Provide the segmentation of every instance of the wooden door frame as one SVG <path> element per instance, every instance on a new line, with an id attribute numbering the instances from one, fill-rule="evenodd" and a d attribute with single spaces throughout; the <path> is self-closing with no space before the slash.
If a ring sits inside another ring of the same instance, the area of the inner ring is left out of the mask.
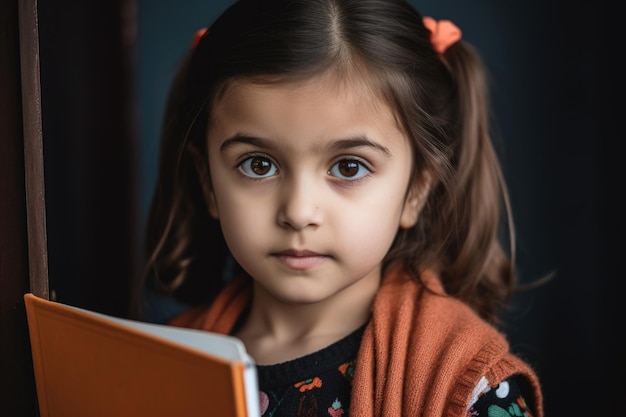
<path id="1" fill-rule="evenodd" d="M 24 292 L 31 292 L 48 299 L 48 285 L 43 162 L 41 118 L 41 99 L 39 77 L 39 53 L 36 0 L 4 1 L 0 7 L 0 22 L 5 34 L 0 40 L 0 128 L 0 171 L 0 399 L 3 415 L 38 416 L 36 394 L 23 298 Z"/>

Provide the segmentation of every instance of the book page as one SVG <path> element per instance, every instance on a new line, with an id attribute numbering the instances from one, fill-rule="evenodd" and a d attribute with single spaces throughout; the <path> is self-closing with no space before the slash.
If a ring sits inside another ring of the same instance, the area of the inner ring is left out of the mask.
<path id="1" fill-rule="evenodd" d="M 204 353 L 212 354 L 223 358 L 227 360 L 240 360 L 251 364 L 252 360 L 245 350 L 245 346 L 241 340 L 232 336 L 217 334 L 201 330 L 177 327 L 161 324 L 148 323 L 129 319 L 120 318 L 72 306 L 67 306 L 73 309 L 79 310 L 89 315 L 111 321 L 154 336 L 180 344 Z"/>

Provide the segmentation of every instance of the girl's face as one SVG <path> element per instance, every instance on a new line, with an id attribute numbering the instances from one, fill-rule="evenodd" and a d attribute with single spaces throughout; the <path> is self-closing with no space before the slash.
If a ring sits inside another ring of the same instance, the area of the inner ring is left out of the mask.
<path id="1" fill-rule="evenodd" d="M 256 287 L 278 301 L 290 303 L 314 303 L 333 300 L 349 300 L 366 292 L 375 292 L 380 282 L 382 260 L 390 247 L 399 227 L 410 227 L 416 222 L 420 202 L 415 192 L 408 192 L 412 165 L 411 146 L 394 119 L 391 109 L 362 83 L 340 87 L 323 77 L 306 82 L 278 85 L 264 85 L 242 82 L 233 84 L 215 104 L 208 132 L 208 150 L 211 181 L 204 186 L 211 215 L 219 220 L 227 243 L 234 257 L 256 282 Z"/>

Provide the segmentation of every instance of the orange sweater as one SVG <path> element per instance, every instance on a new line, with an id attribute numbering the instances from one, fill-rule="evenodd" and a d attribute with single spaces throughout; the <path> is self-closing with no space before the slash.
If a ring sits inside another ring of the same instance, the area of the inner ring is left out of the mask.
<path id="1" fill-rule="evenodd" d="M 511 353 L 505 337 L 475 314 L 471 309 L 457 299 L 445 295 L 438 278 L 431 273 L 425 273 L 422 277 L 431 292 L 405 274 L 392 272 L 385 276 L 374 303 L 370 322 L 366 328 L 359 351 L 354 376 L 350 415 L 355 417 L 446 416 L 465 417 L 473 391 L 483 375 L 492 387 L 514 374 L 525 376 L 530 391 L 525 394 L 529 406 L 536 414 L 532 417 L 543 417 L 542 395 L 538 378 L 530 366 Z M 209 308 L 201 307 L 190 310 L 175 318 L 170 324 L 213 331 L 228 334 L 251 299 L 251 287 L 247 279 L 239 279 L 230 284 Z"/>

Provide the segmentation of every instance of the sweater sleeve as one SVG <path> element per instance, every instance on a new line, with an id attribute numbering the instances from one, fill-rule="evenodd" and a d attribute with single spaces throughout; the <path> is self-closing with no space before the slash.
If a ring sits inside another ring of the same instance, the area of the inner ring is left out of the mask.
<path id="1" fill-rule="evenodd" d="M 487 377 L 491 388 L 513 375 L 520 375 L 532 398 L 532 409 L 536 410 L 534 417 L 543 417 L 542 400 L 537 377 L 529 366 L 510 352 L 506 338 L 461 301 L 445 294 L 436 277 L 432 276 L 424 285 L 401 273 L 393 273 L 385 278 L 374 303 L 371 322 L 365 332 L 357 360 L 353 390 L 351 415 L 380 417 L 394 415 L 464 417 L 472 401 L 472 393 L 482 377 Z"/>

